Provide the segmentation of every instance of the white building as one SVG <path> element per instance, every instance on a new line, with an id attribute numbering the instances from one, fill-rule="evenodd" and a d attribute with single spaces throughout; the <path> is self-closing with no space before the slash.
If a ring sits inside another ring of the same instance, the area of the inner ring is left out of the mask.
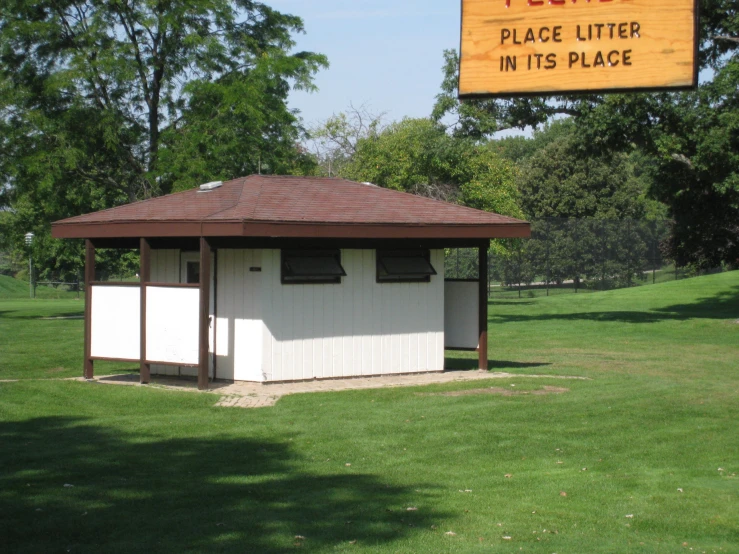
<path id="1" fill-rule="evenodd" d="M 529 237 L 528 222 L 364 184 L 337 179 L 266 176 L 252 176 L 56 222 L 51 233 L 57 238 L 86 238 L 85 377 L 92 378 L 94 360 L 120 360 L 140 363 L 142 383 L 148 382 L 150 374 L 197 375 L 200 388 L 207 388 L 210 379 L 269 382 L 437 371 L 444 371 L 444 348 L 479 350 L 481 368 L 487 369 L 487 251 L 490 238 Z M 95 248 L 140 248 L 141 256 L 140 283 L 95 282 Z M 444 281 L 444 247 L 478 247 L 480 254 L 480 281 Z"/>

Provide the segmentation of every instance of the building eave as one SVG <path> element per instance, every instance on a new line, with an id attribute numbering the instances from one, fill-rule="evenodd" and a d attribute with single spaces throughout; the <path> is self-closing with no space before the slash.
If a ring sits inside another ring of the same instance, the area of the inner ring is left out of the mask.
<path id="1" fill-rule="evenodd" d="M 294 222 L 242 221 L 191 221 L 101 222 L 69 223 L 59 222 L 52 224 L 52 237 L 60 239 L 93 239 L 157 237 L 250 237 L 388 239 L 470 239 L 529 238 L 531 233 L 530 223 L 513 219 L 511 222 L 488 224 L 362 224 Z"/>

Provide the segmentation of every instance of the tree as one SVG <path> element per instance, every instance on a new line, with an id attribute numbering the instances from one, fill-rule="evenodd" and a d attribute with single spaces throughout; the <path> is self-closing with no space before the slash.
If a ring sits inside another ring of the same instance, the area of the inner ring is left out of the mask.
<path id="1" fill-rule="evenodd" d="M 356 145 L 356 151 L 343 171 L 347 177 L 355 180 L 369 182 L 385 187 L 464 204 L 471 207 L 517 217 L 521 215 L 515 184 L 515 168 L 512 163 L 501 158 L 491 146 L 448 135 L 441 126 L 428 119 L 405 119 L 390 125 L 378 134 L 360 139 Z"/>
<path id="2" fill-rule="evenodd" d="M 587 140 L 604 148 L 627 150 L 634 147 L 628 140 L 632 138 L 653 161 L 649 170 L 652 183 L 649 194 L 666 204 L 675 223 L 668 247 L 671 255 L 680 266 L 693 265 L 699 268 L 715 268 L 723 263 L 739 268 L 739 123 L 739 59 L 734 55 L 717 68 L 713 80 L 702 85 L 697 91 L 675 95 L 659 95 L 654 97 L 614 98 L 582 116 L 580 126 Z"/>
<path id="3" fill-rule="evenodd" d="M 535 128 L 550 121 L 554 116 L 577 116 L 590 104 L 599 100 L 595 97 L 579 96 L 522 97 L 487 100 L 471 100 L 462 102 L 458 99 L 459 55 L 455 50 L 445 50 L 443 68 L 444 78 L 432 112 L 432 118 L 436 121 L 452 120 L 448 126 L 455 135 L 477 139 L 492 138 L 496 132 L 511 129 L 525 129 L 529 127 Z"/>
<path id="4" fill-rule="evenodd" d="M 637 148 L 651 160 L 647 164 L 653 184 L 649 192 L 652 197 L 666 204 L 675 223 L 670 244 L 670 253 L 680 265 L 692 264 L 705 268 L 723 263 L 739 266 L 739 161 L 733 153 L 738 151 L 737 125 L 739 109 L 737 90 L 739 83 L 739 16 L 735 0 L 701 0 L 700 68 L 709 68 L 714 76 L 693 92 L 652 94 L 560 96 L 459 102 L 456 97 L 458 58 L 455 52 L 445 52 L 445 78 L 432 116 L 437 120 L 453 119 L 451 126 L 457 135 L 481 139 L 503 129 L 537 127 L 557 115 L 572 117 L 590 156 L 619 152 L 630 154 Z"/>
<path id="5" fill-rule="evenodd" d="M 625 283 L 638 279 L 646 264 L 647 244 L 640 233 L 642 227 L 632 221 L 644 219 L 652 203 L 644 197 L 644 182 L 637 177 L 629 156 L 623 153 L 589 153 L 587 144 L 582 143 L 574 121 L 558 121 L 535 135 L 531 142 L 541 146 L 523 161 L 519 179 L 522 207 L 527 217 L 532 219 L 532 240 L 526 245 L 525 254 L 528 265 L 539 270 L 531 276 L 558 282 L 570 279 L 579 280 L 581 276 Z"/>
<path id="6" fill-rule="evenodd" d="M 232 177 L 257 170 L 260 165 L 274 170 L 302 172 L 311 169 L 311 161 L 297 145 L 302 133 L 297 116 L 286 107 L 290 87 L 312 89 L 312 75 L 327 64 L 325 57 L 309 52 L 292 53 L 292 34 L 303 31 L 301 20 L 250 0 L 113 0 L 105 3 L 94 0 L 2 0 L 0 12 L 0 182 L 3 204 L 13 206 L 16 229 L 32 230 L 42 238 L 53 220 L 191 186 L 208 179 Z M 78 245 L 53 246 L 40 239 L 37 254 L 48 265 L 62 263 L 58 271 L 70 273 L 82 262 Z"/>
<path id="7" fill-rule="evenodd" d="M 576 128 L 572 122 L 558 122 L 544 131 L 536 133 L 538 140 L 545 145 L 523 162 L 518 182 L 521 195 L 521 205 L 526 216 L 535 219 L 554 218 L 639 219 L 645 215 L 646 209 L 641 183 L 635 177 L 627 155 L 622 153 L 606 153 L 596 156 L 583 151 L 583 145 L 579 142 Z M 550 142 L 539 137 L 552 134 L 556 139 Z"/>
<path id="8" fill-rule="evenodd" d="M 385 128 L 384 113 L 378 114 L 373 113 L 365 106 L 356 107 L 351 103 L 347 110 L 333 115 L 321 124 L 309 129 L 309 137 L 313 152 L 319 166 L 319 174 L 330 177 L 344 175 L 346 166 L 356 153 L 357 145 L 360 140 L 375 137 Z"/>

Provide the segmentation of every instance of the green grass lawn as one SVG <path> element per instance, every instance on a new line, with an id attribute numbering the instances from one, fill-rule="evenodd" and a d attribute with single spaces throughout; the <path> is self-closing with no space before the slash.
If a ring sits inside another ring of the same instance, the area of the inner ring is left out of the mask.
<path id="1" fill-rule="evenodd" d="M 19 280 L 8 276 L 0 275 L 0 301 L 12 299 L 30 299 L 30 291 L 28 282 Z M 73 291 L 69 291 L 64 288 L 56 288 L 48 286 L 37 286 L 35 293 L 37 299 L 70 299 L 83 296 Z"/>
<path id="2" fill-rule="evenodd" d="M 214 408 L 218 396 L 51 380 L 25 380 L 0 385 L 0 543 L 6 552 L 289 552 L 293 551 L 611 553 L 636 552 L 739 552 L 739 323 L 739 272 L 595 294 L 497 301 L 490 304 L 490 368 L 517 374 L 515 378 L 412 388 L 298 395 L 281 399 L 275 407 L 252 410 Z M 22 302 L 0 302 L 0 379 L 5 378 L 9 345 L 13 345 L 9 375 L 22 378 L 49 377 L 48 368 L 56 366 L 75 375 L 80 372 L 81 320 L 39 320 L 39 316 L 80 312 L 82 305 L 70 301 Z M 566 393 L 546 395 L 441 394 L 447 392 L 499 386 L 518 393 L 540 390 L 546 386 L 567 388 Z M 475 368 L 474 355 L 450 354 L 448 366 Z M 587 377 L 583 381 L 529 377 L 541 375 Z"/>
<path id="3" fill-rule="evenodd" d="M 6 299 L 0 296 L 0 380 L 15 379 L 39 379 L 77 377 L 82 375 L 83 349 L 83 323 L 84 299 L 56 299 L 52 300 L 30 299 Z M 132 364 L 128 363 L 96 362 L 96 372 L 100 374 L 124 372 L 131 369 Z"/>

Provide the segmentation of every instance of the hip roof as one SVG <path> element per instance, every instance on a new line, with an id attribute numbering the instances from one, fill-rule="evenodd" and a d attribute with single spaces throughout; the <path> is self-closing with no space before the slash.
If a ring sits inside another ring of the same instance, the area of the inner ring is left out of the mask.
<path id="1" fill-rule="evenodd" d="M 517 219 L 371 185 L 333 178 L 252 175 L 223 183 L 220 187 L 207 191 L 193 189 L 59 221 L 52 224 L 52 237 L 63 238 L 182 237 L 206 236 L 365 238 L 481 238 L 527 237 L 530 233 L 529 223 Z"/>

